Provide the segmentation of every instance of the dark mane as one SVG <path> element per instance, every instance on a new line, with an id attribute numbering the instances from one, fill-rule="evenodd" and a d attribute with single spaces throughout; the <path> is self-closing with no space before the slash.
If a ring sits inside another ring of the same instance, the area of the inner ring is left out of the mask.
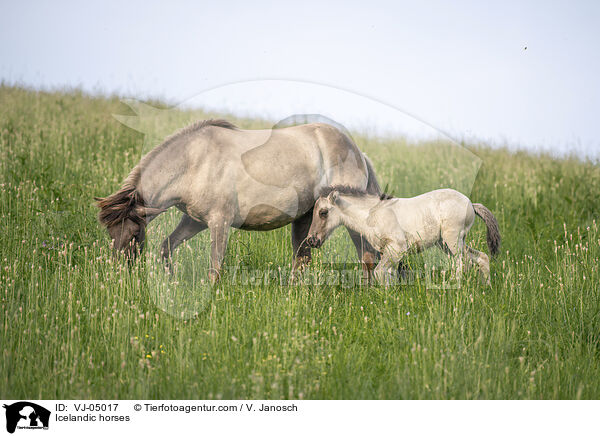
<path id="1" fill-rule="evenodd" d="M 145 220 L 138 212 L 138 206 L 143 206 L 144 202 L 139 193 L 134 186 L 126 184 L 120 189 L 106 198 L 96 198 L 98 208 L 100 208 L 99 217 L 100 222 L 107 228 L 129 219 L 137 223 L 141 223 Z"/>
<path id="2" fill-rule="evenodd" d="M 206 127 L 212 126 L 217 127 L 233 130 L 237 130 L 239 128 L 232 123 L 226 120 L 222 119 L 208 119 L 204 120 L 198 121 L 179 130 L 165 139 L 159 147 L 161 148 L 171 143 L 175 140 L 182 137 L 187 135 L 198 131 Z"/>
<path id="3" fill-rule="evenodd" d="M 201 129 L 205 127 L 212 126 L 224 128 L 232 130 L 239 129 L 234 124 L 226 120 L 222 119 L 207 119 L 205 120 L 198 121 L 190 125 L 185 127 L 177 132 L 172 136 L 179 135 L 194 132 Z"/>
<path id="4" fill-rule="evenodd" d="M 147 153 L 132 170 L 125 181 L 120 191 L 105 199 L 107 200 L 122 191 L 130 192 L 131 187 L 135 188 L 138 184 L 142 173 L 148 164 L 159 154 L 175 141 L 184 137 L 192 133 L 197 132 L 206 127 L 218 127 L 233 130 L 238 130 L 236 126 L 228 121 L 221 119 L 209 119 L 196 122 L 181 129 L 165 139 L 162 143 Z"/>
<path id="5" fill-rule="evenodd" d="M 116 192 L 105 198 L 96 198 L 98 208 L 100 208 L 99 217 L 100 222 L 108 228 L 119 223 L 126 219 L 139 223 L 143 222 L 145 218 L 138 213 L 141 208 L 138 206 L 144 206 L 144 201 L 137 189 L 137 185 L 142 171 L 147 163 L 163 149 L 178 139 L 207 127 L 211 126 L 234 130 L 238 129 L 235 125 L 228 121 L 223 119 L 209 119 L 196 122 L 178 131 L 169 137 L 145 156 L 142 159 L 131 172 L 120 189 Z"/>
<path id="6" fill-rule="evenodd" d="M 331 192 L 335 191 L 343 195 L 360 196 L 360 197 L 364 196 L 369 195 L 365 190 L 345 185 L 337 185 L 333 186 L 329 186 L 324 188 L 320 191 L 319 197 L 324 197 L 328 196 Z"/>
<path id="7" fill-rule="evenodd" d="M 347 195 L 361 197 L 369 195 L 376 195 L 370 193 L 365 190 L 353 187 L 346 185 L 336 185 L 323 188 L 320 192 L 319 197 L 327 197 L 330 193 L 335 191 L 343 195 Z M 379 194 L 379 200 L 387 200 L 396 198 L 386 193 Z"/>

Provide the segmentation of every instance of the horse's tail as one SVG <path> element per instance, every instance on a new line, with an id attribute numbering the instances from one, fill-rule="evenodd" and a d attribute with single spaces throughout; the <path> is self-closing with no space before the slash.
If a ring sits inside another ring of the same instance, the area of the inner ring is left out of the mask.
<path id="1" fill-rule="evenodd" d="M 475 214 L 479 216 L 485 223 L 487 228 L 487 244 L 491 255 L 494 256 L 499 253 L 499 249 L 501 242 L 501 238 L 498 223 L 495 217 L 490 210 L 483 205 L 479 203 L 474 203 L 473 207 Z"/>
<path id="2" fill-rule="evenodd" d="M 377 179 L 372 163 L 365 153 L 363 153 L 363 157 L 364 157 L 367 168 L 368 174 L 368 181 L 366 191 L 370 194 L 374 194 L 379 196 L 383 193 Z"/>

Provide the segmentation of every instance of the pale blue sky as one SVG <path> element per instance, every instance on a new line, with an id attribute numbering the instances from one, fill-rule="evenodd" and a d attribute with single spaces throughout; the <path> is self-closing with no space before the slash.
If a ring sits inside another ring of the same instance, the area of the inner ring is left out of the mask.
<path id="1" fill-rule="evenodd" d="M 160 97 L 176 103 L 198 96 L 208 89 L 239 82 L 270 79 L 295 80 L 333 86 L 384 102 L 413 115 L 458 139 L 474 137 L 531 148 L 543 147 L 561 151 L 577 149 L 596 155 L 600 145 L 600 2 L 374 2 L 231 2 L 223 1 L 197 2 L 5 2 L 0 5 L 0 80 L 37 87 L 79 87 L 92 92 L 117 93 L 135 98 Z M 267 81 L 261 85 L 229 87 L 222 95 L 213 93 L 210 107 L 247 112 L 256 107 L 256 114 L 284 117 L 303 107 L 297 103 L 322 87 L 271 87 Z M 382 129 L 395 122 L 372 106 L 362 114 L 359 106 L 350 106 L 334 92 L 324 92 L 312 99 L 311 111 L 324 107 L 328 116 L 358 125 L 375 120 Z M 402 132 L 403 120 L 395 126 Z"/>

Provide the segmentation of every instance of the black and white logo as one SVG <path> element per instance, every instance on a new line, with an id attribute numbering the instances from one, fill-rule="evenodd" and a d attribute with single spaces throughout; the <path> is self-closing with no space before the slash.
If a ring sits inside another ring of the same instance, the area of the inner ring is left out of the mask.
<path id="1" fill-rule="evenodd" d="M 43 407 L 31 402 L 21 401 L 23 402 L 17 402 L 10 405 L 2 405 L 6 410 L 6 428 L 9 433 L 14 433 L 16 429 L 48 429 L 51 412 Z"/>

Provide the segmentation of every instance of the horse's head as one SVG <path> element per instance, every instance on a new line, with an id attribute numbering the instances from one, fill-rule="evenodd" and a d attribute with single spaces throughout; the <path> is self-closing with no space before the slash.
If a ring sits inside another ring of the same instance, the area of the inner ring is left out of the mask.
<path id="1" fill-rule="evenodd" d="M 125 187 L 115 193 L 105 198 L 95 198 L 97 205 L 100 209 L 99 218 L 102 224 L 106 227 L 113 242 L 113 248 L 115 252 L 121 253 L 128 259 L 133 260 L 142 251 L 145 237 L 145 230 L 146 224 L 160 213 L 164 211 L 164 209 L 145 207 L 140 195 L 133 187 Z"/>
<path id="2" fill-rule="evenodd" d="M 322 195 L 315 204 L 313 212 L 313 216 L 311 226 L 308 233 L 307 240 L 308 245 L 315 248 L 320 248 L 325 241 L 331 234 L 342 222 L 339 207 L 340 198 L 338 192 L 334 190 L 327 195 Z"/>
<path id="3" fill-rule="evenodd" d="M 138 253 L 142 252 L 145 235 L 145 222 L 139 222 L 128 218 L 107 227 L 107 230 L 113 242 L 113 248 L 115 252 L 121 253 L 128 259 L 135 259 Z"/>

